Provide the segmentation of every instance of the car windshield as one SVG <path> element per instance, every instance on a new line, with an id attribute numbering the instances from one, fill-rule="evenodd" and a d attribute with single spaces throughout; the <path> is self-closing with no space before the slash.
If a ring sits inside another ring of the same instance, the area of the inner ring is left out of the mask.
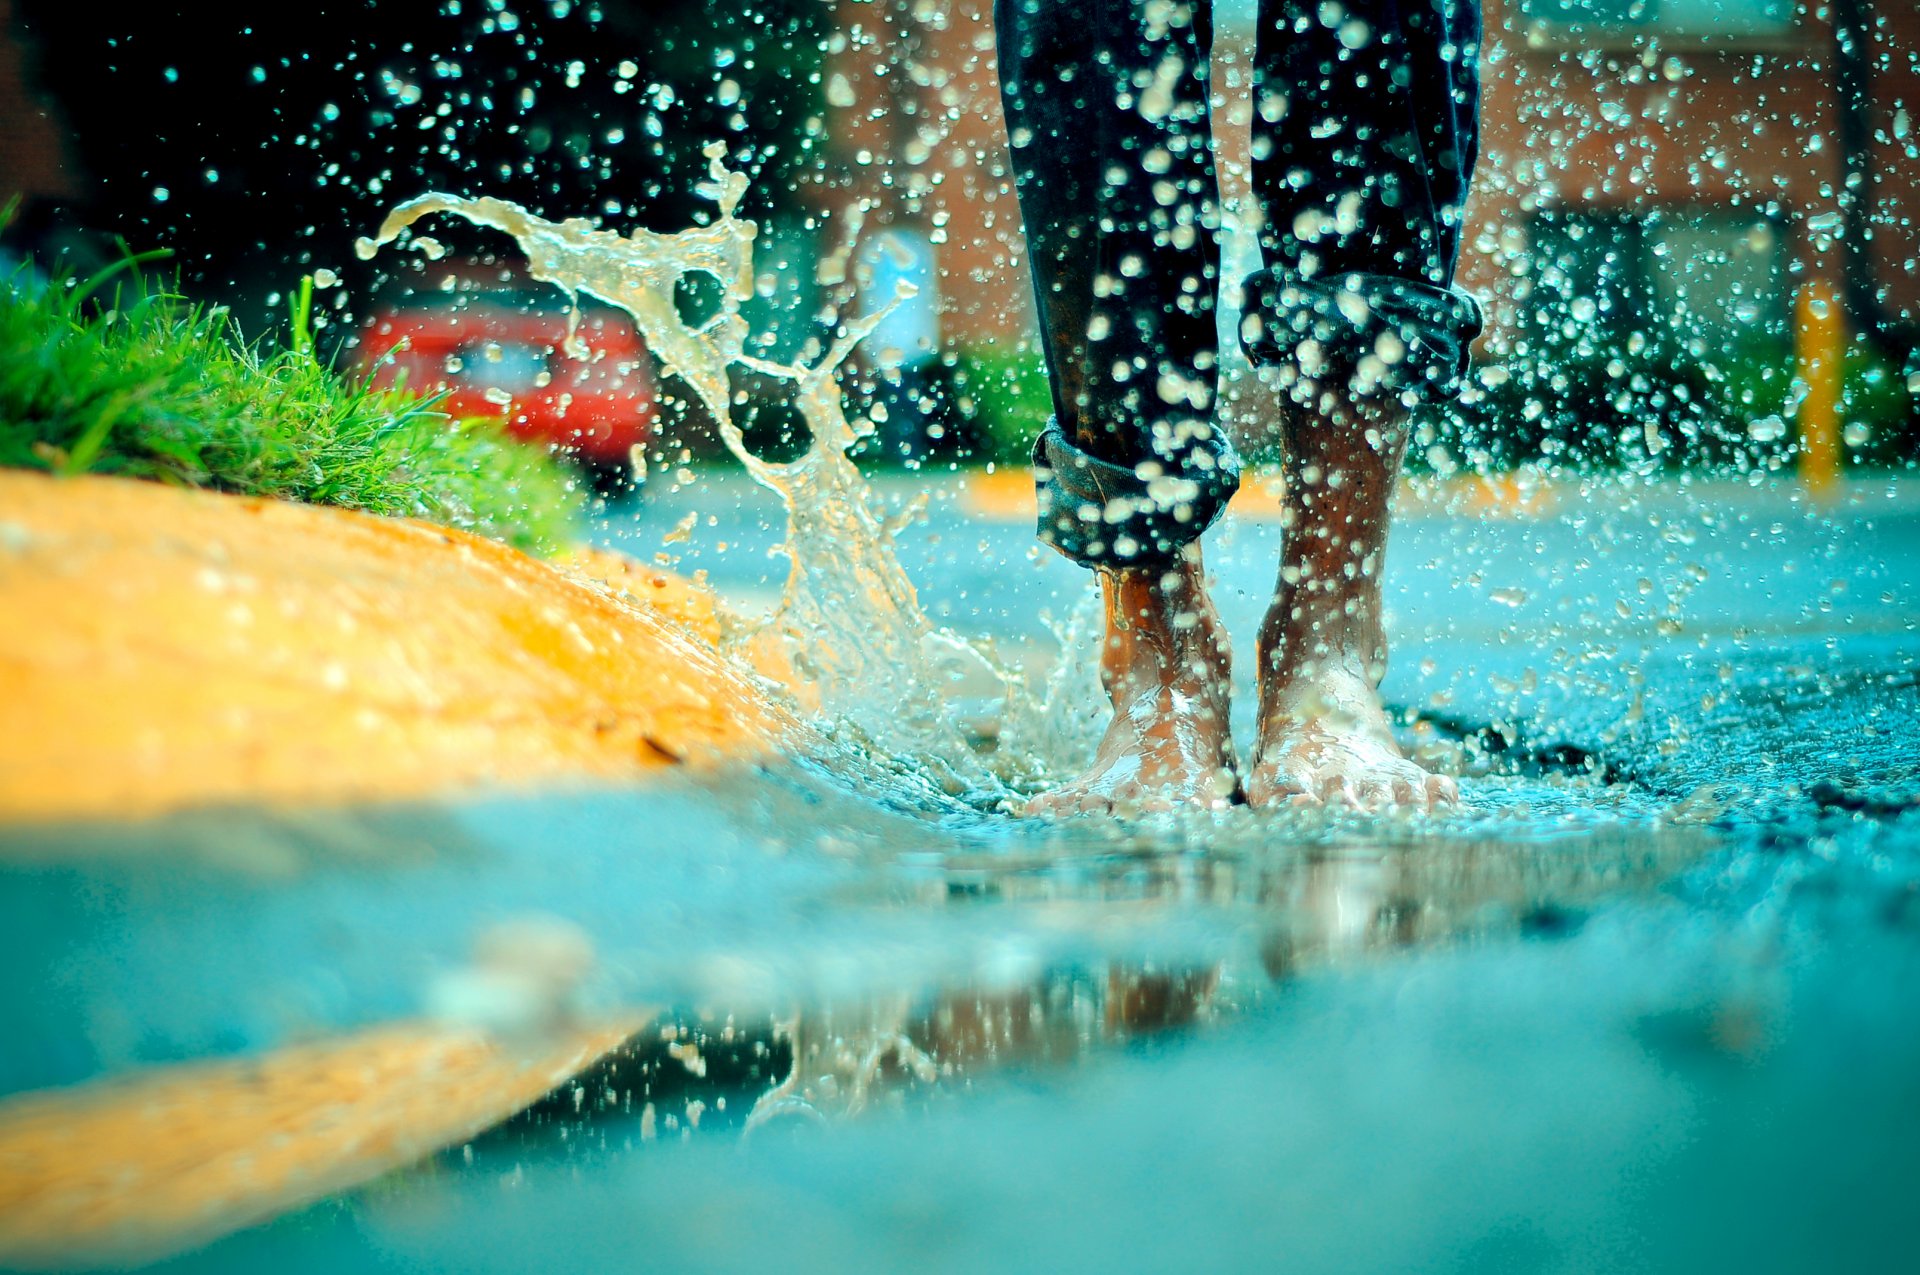
<path id="1" fill-rule="evenodd" d="M 533 387 L 547 370 L 548 348 L 518 342 L 486 341 L 465 346 L 460 356 L 466 378 L 484 386 L 510 390 Z"/>

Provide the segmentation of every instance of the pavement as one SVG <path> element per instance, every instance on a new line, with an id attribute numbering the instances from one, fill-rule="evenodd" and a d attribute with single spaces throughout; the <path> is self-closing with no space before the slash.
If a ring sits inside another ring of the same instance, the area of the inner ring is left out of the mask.
<path id="1" fill-rule="evenodd" d="M 745 1268 L 1072 1271 L 1203 1265 L 1229 1270 L 1878 1270 L 1904 1261 L 1920 1134 L 1920 776 L 1920 490 L 1905 480 L 1869 479 L 1820 504 L 1785 482 L 1429 492 L 1399 519 L 1386 576 L 1395 662 L 1385 690 L 1420 737 L 1450 748 L 1468 777 L 1463 810 L 1439 821 L 1233 816 L 1167 825 L 1050 827 L 919 801 L 887 761 L 859 751 L 635 789 L 333 812 L 226 811 L 139 826 L 45 830 L 58 849 L 0 879 L 0 945 L 15 976 L 0 993 L 0 1093 L 63 1084 L 441 1012 L 489 929 L 531 915 L 563 919 L 596 955 L 581 1006 L 677 1005 L 624 1053 L 513 1122 L 407 1172 L 176 1258 L 163 1269 L 213 1271 Z M 1035 545 L 1006 484 L 889 476 L 879 495 L 894 510 L 926 496 L 925 518 L 899 533 L 900 555 L 934 618 L 1040 664 L 1060 659 L 1052 632 L 1088 594 L 1085 574 Z M 773 496 L 724 472 L 675 490 L 671 474 L 600 524 L 601 543 L 698 571 L 734 601 L 771 605 L 785 570 Z M 1244 649 L 1266 599 L 1278 528 L 1253 505 L 1229 515 L 1208 552 L 1224 614 Z"/>

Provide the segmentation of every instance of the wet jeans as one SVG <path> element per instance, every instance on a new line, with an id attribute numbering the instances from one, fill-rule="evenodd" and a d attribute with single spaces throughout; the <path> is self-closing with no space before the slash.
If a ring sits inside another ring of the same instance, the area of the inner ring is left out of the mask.
<path id="1" fill-rule="evenodd" d="M 1207 100 L 1211 18 L 1207 0 L 995 0 L 999 71 L 1055 412 L 1033 449 L 1042 539 L 1089 566 L 1145 565 L 1167 561 L 1215 520 L 1238 485 L 1238 459 L 1215 414 L 1218 369 L 1215 298 L 1219 282 L 1218 205 Z M 1263 269 L 1250 278 L 1240 337 L 1250 357 L 1306 405 L 1321 391 L 1397 397 L 1408 405 L 1449 392 L 1465 368 L 1467 346 L 1480 327 L 1477 306 L 1452 286 L 1464 200 L 1477 149 L 1479 10 L 1475 0 L 1261 0 L 1254 76 L 1252 187 L 1263 216 Z"/>

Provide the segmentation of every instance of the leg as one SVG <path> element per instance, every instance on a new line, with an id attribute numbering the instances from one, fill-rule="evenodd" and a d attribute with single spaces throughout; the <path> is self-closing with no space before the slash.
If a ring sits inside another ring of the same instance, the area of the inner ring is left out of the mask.
<path id="1" fill-rule="evenodd" d="M 1389 524 L 1389 505 L 1405 442 L 1404 426 L 1388 413 L 1372 414 L 1348 404 L 1330 403 L 1304 428 L 1287 428 L 1283 437 L 1287 507 L 1280 578 L 1259 636 L 1258 733 L 1247 786 L 1248 801 L 1256 805 L 1288 800 L 1377 808 L 1394 804 L 1421 808 L 1450 804 L 1458 797 L 1451 779 L 1426 773 L 1399 753 L 1376 690 L 1386 669 L 1387 647 L 1382 621 L 1380 576 Z"/>
<path id="2" fill-rule="evenodd" d="M 1086 775 L 1035 798 L 1028 812 L 1056 814 L 1108 811 L 1148 813 L 1182 806 L 1225 807 L 1238 791 L 1229 727 L 1230 658 L 1223 628 L 1205 589 L 1197 543 L 1164 569 L 1103 569 L 1098 572 L 1106 610 L 1106 627 L 1101 654 L 1101 679 L 1113 706 L 1113 716 Z"/>
<path id="3" fill-rule="evenodd" d="M 1116 711 L 1091 775 L 1036 802 L 1044 810 L 1224 803 L 1233 788 L 1227 721 L 1227 648 L 1205 591 L 1195 543 L 1237 485 L 1237 461 L 1212 421 L 1217 370 L 1214 306 L 1219 264 L 1206 76 L 1211 13 L 1206 0 L 997 0 L 996 25 L 1003 93 L 1055 414 L 1035 446 L 1041 539 L 1099 571 L 1109 617 L 1101 670 Z"/>
<path id="4" fill-rule="evenodd" d="M 1281 422 L 1286 490 L 1285 540 L 1276 593 L 1259 638 L 1259 729 L 1247 794 L 1254 804 L 1285 800 L 1427 807 L 1455 800 L 1454 784 L 1405 760 L 1394 743 L 1377 691 L 1386 664 L 1380 581 L 1393 497 L 1412 412 L 1449 394 L 1465 366 L 1465 348 L 1480 325 L 1472 301 L 1451 289 L 1463 202 L 1476 148 L 1478 12 L 1475 0 L 1363 0 L 1343 10 L 1290 0 L 1275 21 L 1262 20 L 1256 71 L 1255 189 L 1266 209 L 1266 270 L 1249 282 L 1250 314 L 1243 334 L 1254 361 L 1285 390 L 1289 405 Z"/>

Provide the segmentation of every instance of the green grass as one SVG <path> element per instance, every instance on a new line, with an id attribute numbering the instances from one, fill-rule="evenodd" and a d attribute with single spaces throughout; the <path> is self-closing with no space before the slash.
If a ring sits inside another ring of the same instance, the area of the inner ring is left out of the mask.
<path id="1" fill-rule="evenodd" d="M 492 422 L 455 421 L 435 409 L 436 399 L 356 382 L 316 357 L 308 325 L 312 282 L 306 281 L 294 302 L 292 344 L 281 350 L 241 342 L 225 310 L 196 305 L 144 281 L 138 271 L 151 256 L 129 259 L 85 282 L 63 277 L 41 287 L 22 273 L 0 281 L 0 464 L 63 474 L 108 474 L 430 520 L 489 536 L 531 551 L 550 551 L 571 540 L 584 499 L 569 471 L 548 454 L 512 441 Z"/>
<path id="2" fill-rule="evenodd" d="M 1034 441 L 1052 413 L 1051 393 L 1042 357 L 1036 352 L 1022 351 L 1011 344 L 982 344 L 955 351 L 950 362 L 950 395 L 961 419 L 970 423 L 977 459 L 1024 465 L 1029 459 Z"/>

